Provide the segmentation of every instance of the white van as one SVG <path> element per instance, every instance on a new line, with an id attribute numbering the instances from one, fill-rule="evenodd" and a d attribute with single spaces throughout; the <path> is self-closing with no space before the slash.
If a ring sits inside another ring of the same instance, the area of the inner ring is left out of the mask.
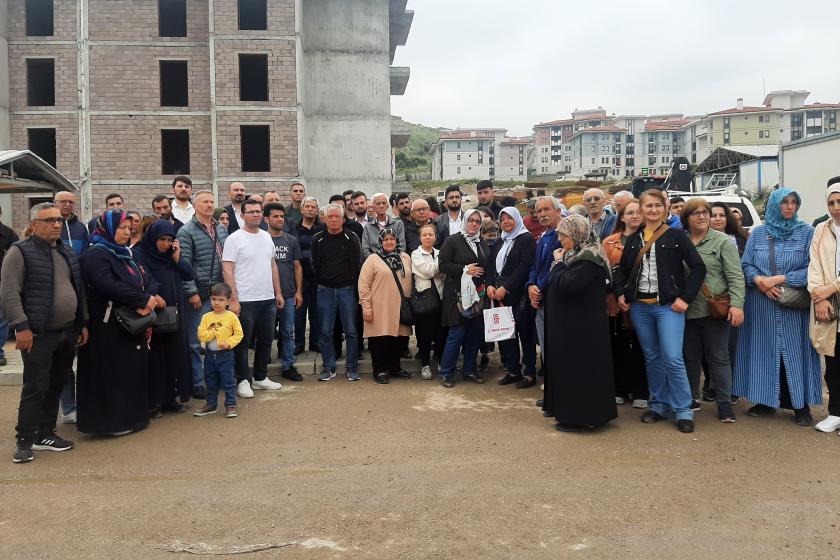
<path id="1" fill-rule="evenodd" d="M 695 192 L 687 192 L 667 191 L 668 197 L 679 196 L 687 201 L 692 198 L 697 197 L 701 197 L 705 199 L 709 202 L 720 201 L 725 203 L 731 208 L 737 208 L 741 213 L 743 217 L 742 226 L 750 231 L 756 226 L 762 224 L 761 219 L 757 211 L 749 198 L 736 194 L 736 187 L 729 187 L 725 189 L 718 190 Z"/>

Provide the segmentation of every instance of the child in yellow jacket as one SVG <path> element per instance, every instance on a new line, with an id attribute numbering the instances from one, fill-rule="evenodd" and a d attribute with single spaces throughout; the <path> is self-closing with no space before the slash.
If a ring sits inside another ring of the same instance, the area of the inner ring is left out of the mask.
<path id="1" fill-rule="evenodd" d="M 204 373 L 207 390 L 207 397 L 203 407 L 193 412 L 194 416 L 204 416 L 215 413 L 217 409 L 219 387 L 223 388 L 225 392 L 224 404 L 227 418 L 237 417 L 236 398 L 235 364 L 233 348 L 242 341 L 243 333 L 238 317 L 227 309 L 232 295 L 232 290 L 227 284 L 218 283 L 211 287 L 211 310 L 202 317 L 197 333 L 199 341 L 206 344 L 206 351 L 204 359 Z"/>

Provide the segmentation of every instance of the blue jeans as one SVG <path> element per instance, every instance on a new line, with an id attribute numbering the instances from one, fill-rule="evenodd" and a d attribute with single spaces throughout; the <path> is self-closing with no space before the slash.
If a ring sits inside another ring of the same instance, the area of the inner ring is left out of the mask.
<path id="1" fill-rule="evenodd" d="M 234 350 L 222 350 L 216 351 L 206 350 L 204 361 L 204 376 L 207 386 L 206 404 L 213 409 L 218 406 L 218 393 L 220 386 L 225 393 L 224 406 L 236 406 L 235 387 L 236 389 L 234 358 Z"/>
<path id="2" fill-rule="evenodd" d="M 463 365 L 463 375 L 475 374 L 477 370 L 477 354 L 483 338 L 483 318 L 479 316 L 468 320 L 459 325 L 450 327 L 439 368 L 440 377 L 452 378 L 457 361 L 463 347 L 464 360 Z"/>
<path id="3" fill-rule="evenodd" d="M 333 336 L 336 314 L 339 315 L 345 334 L 347 350 L 346 369 L 348 373 L 357 371 L 359 351 L 358 334 L 356 319 L 357 306 L 355 287 L 331 288 L 319 285 L 317 289 L 317 311 L 320 322 L 320 334 L 319 343 L 324 369 L 334 370 L 336 366 L 336 357 Z"/>
<path id="4" fill-rule="evenodd" d="M 294 296 L 289 297 L 285 297 L 285 305 L 283 309 L 278 311 L 277 315 L 278 333 L 278 354 L 282 365 L 282 369 L 286 370 L 295 364 L 295 358 L 294 351 L 296 343 L 295 337 L 296 309 L 294 303 Z"/>
<path id="5" fill-rule="evenodd" d="M 295 310 L 295 347 L 300 348 L 304 348 L 306 335 L 306 320 L 308 312 L 310 326 L 309 339 L 309 347 L 311 348 L 319 344 L 319 330 L 320 324 L 318 315 L 317 300 L 317 291 L 318 287 L 314 279 L 304 278 L 302 290 L 302 305 Z"/>
<path id="6" fill-rule="evenodd" d="M 60 398 L 61 411 L 66 416 L 77 410 L 75 386 L 75 376 L 71 368 L 69 377 L 61 393 Z"/>
<path id="7" fill-rule="evenodd" d="M 237 382 L 251 379 L 248 358 L 249 343 L 256 334 L 253 373 L 253 380 L 264 380 L 267 375 L 267 367 L 272 345 L 274 329 L 278 312 L 275 299 L 256 301 L 240 302 L 240 311 L 239 318 L 243 332 L 243 340 L 234 348 L 236 377 Z"/>
<path id="8" fill-rule="evenodd" d="M 0 358 L 5 358 L 5 345 L 8 339 L 9 323 L 5 318 L 0 318 Z"/>
<path id="9" fill-rule="evenodd" d="M 630 307 L 630 315 L 644 354 L 650 394 L 649 409 L 665 417 L 673 415 L 675 420 L 694 418 L 691 408 L 691 392 L 683 359 L 683 342 L 685 326 L 685 315 L 671 310 L 669 305 L 648 304 L 635 302 Z"/>
<path id="10" fill-rule="evenodd" d="M 202 387 L 205 385 L 204 374 L 202 363 L 202 358 L 204 351 L 198 339 L 197 330 L 203 315 L 211 311 L 211 305 L 209 297 L 207 300 L 202 300 L 200 310 L 194 310 L 191 305 L 188 305 L 188 313 L 190 324 L 188 335 L 189 339 L 191 368 L 192 370 L 192 384 L 194 388 Z"/>

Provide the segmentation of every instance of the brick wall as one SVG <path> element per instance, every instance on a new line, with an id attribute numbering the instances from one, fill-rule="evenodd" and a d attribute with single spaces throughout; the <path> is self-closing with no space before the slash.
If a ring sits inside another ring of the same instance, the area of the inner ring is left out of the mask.
<path id="1" fill-rule="evenodd" d="M 77 0 L 53 0 L 54 20 L 53 24 L 54 30 L 54 35 L 50 37 L 26 37 L 25 16 L 26 0 L 7 0 L 8 9 L 7 30 L 7 36 L 10 41 L 17 40 L 35 41 L 54 40 L 76 40 Z"/>
<path id="2" fill-rule="evenodd" d="M 14 44 L 9 46 L 9 71 L 10 107 L 11 111 L 33 109 L 27 105 L 27 81 L 26 58 L 54 58 L 55 106 L 37 108 L 53 110 L 76 110 L 78 105 L 76 62 L 76 55 L 75 48 L 71 45 L 32 45 Z"/>
<path id="3" fill-rule="evenodd" d="M 217 118 L 218 174 L 223 177 L 267 177 L 272 176 L 293 177 L 298 175 L 297 150 L 297 114 L 293 112 L 219 112 Z M 271 172 L 257 172 L 241 173 L 241 150 L 240 125 L 265 124 L 270 125 L 270 138 Z"/>
<path id="4" fill-rule="evenodd" d="M 219 35 L 228 35 L 232 34 L 243 35 L 268 35 L 273 36 L 294 35 L 295 0 L 268 0 L 267 5 L 267 30 L 238 30 L 238 5 L 236 0 L 214 0 L 215 32 Z"/>
<path id="5" fill-rule="evenodd" d="M 207 0 L 187 0 L 187 37 L 159 37 L 158 0 L 89 0 L 89 27 L 91 40 L 140 41 L 152 39 L 170 42 L 185 42 L 206 41 L 208 37 L 208 19 Z"/>
<path id="6" fill-rule="evenodd" d="M 216 41 L 216 105 L 295 106 L 297 101 L 296 90 L 295 41 L 273 40 L 264 41 L 232 39 Z M 239 72 L 238 53 L 268 54 L 269 101 L 264 102 L 254 101 L 240 101 Z"/>

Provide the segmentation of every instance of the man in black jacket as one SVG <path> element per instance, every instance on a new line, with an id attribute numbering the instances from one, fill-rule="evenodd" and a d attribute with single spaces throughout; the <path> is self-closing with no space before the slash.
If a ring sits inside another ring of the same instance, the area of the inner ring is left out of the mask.
<path id="1" fill-rule="evenodd" d="M 481 180 L 477 186 L 477 192 L 478 206 L 483 206 L 488 208 L 491 212 L 496 220 L 498 220 L 500 211 L 503 209 L 503 205 L 499 202 L 495 200 L 495 192 L 493 184 L 490 180 Z"/>
<path id="2" fill-rule="evenodd" d="M 244 223 L 241 211 L 241 207 L 246 197 L 246 192 L 245 185 L 240 182 L 232 182 L 229 187 L 229 196 L 230 204 L 225 207 L 229 217 L 228 234 L 232 233 L 241 228 Z"/>
<path id="3" fill-rule="evenodd" d="M 328 381 L 336 375 L 336 356 L 332 338 L 335 326 L 336 313 L 340 316 L 347 342 L 346 376 L 349 381 L 359 381 L 358 366 L 358 341 L 359 335 L 356 317 L 358 305 L 356 291 L 356 287 L 361 266 L 361 246 L 358 237 L 351 231 L 344 227 L 344 211 L 338 204 L 329 204 L 324 210 L 326 230 L 316 233 L 312 240 L 311 261 L 314 277 L 317 283 L 317 308 L 320 325 L 320 347 L 323 364 L 323 368 L 319 376 L 319 381 Z"/>
<path id="4" fill-rule="evenodd" d="M 13 457 L 15 464 L 34 460 L 33 450 L 65 451 L 73 448 L 73 443 L 55 435 L 55 429 L 60 394 L 68 379 L 77 347 L 86 344 L 88 340 L 86 303 L 80 268 L 74 251 L 61 242 L 60 237 L 63 220 L 60 210 L 51 202 L 34 205 L 31 212 L 33 234 L 12 246 L 6 254 L 0 277 L 0 294 L 4 314 L 16 332 L 16 348 L 21 351 L 24 367 L 17 427 L 17 442 Z"/>
<path id="5" fill-rule="evenodd" d="M 439 249 L 448 236 L 460 231 L 463 214 L 461 209 L 462 199 L 462 193 L 458 184 L 453 184 L 446 188 L 444 198 L 444 205 L 447 210 L 436 219 L 436 238 L 435 247 Z"/>

